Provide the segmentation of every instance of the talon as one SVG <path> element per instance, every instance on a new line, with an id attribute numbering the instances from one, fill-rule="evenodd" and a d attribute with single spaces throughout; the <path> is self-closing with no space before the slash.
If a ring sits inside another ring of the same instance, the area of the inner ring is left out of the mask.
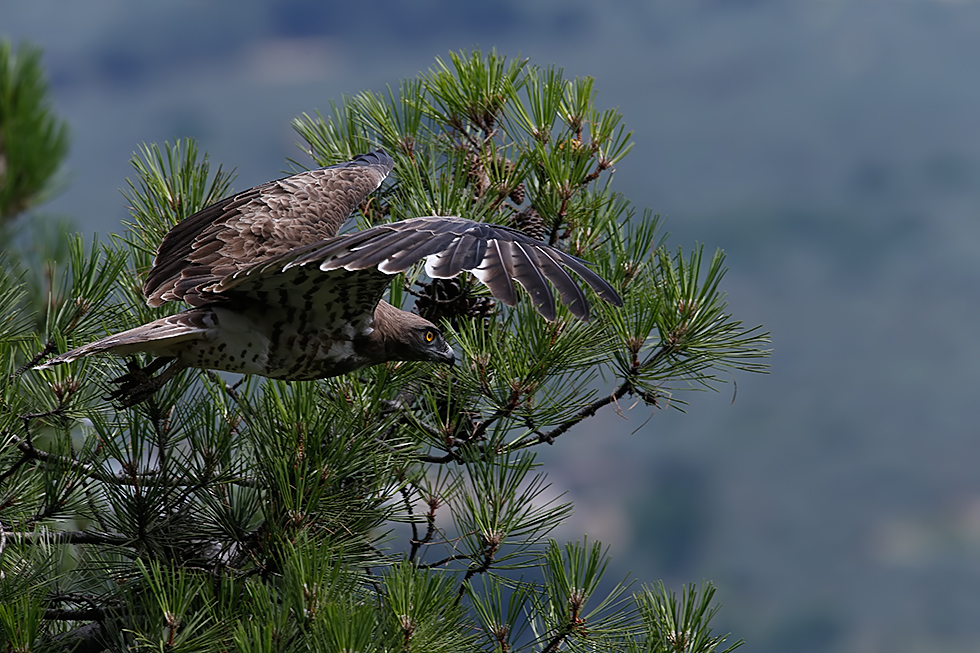
<path id="1" fill-rule="evenodd" d="M 161 357 L 155 359 L 144 367 L 140 367 L 134 358 L 128 359 L 126 364 L 129 371 L 125 374 L 113 379 L 112 383 L 118 384 L 119 388 L 111 392 L 105 399 L 116 401 L 119 408 L 128 408 L 136 405 L 148 399 L 160 389 L 176 373 L 185 366 L 176 362 L 176 357 Z M 173 363 L 169 367 L 156 376 L 151 376 L 169 363 Z"/>

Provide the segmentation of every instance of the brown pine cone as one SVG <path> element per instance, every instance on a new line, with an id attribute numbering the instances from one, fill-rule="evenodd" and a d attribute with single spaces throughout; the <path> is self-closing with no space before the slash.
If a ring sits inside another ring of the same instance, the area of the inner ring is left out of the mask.
<path id="1" fill-rule="evenodd" d="M 510 221 L 510 226 L 518 229 L 532 238 L 543 241 L 547 234 L 547 228 L 539 213 L 531 207 L 528 207 L 513 215 Z"/>
<path id="2" fill-rule="evenodd" d="M 517 205 L 521 204 L 525 201 L 526 195 L 526 188 L 523 183 L 519 183 L 511 192 L 509 196 L 512 201 Z"/>
<path id="3" fill-rule="evenodd" d="M 477 296 L 473 294 L 468 281 L 463 281 L 459 276 L 449 279 L 433 279 L 431 283 L 421 283 L 415 308 L 421 316 L 437 324 L 443 319 L 447 319 L 456 328 L 461 318 L 476 319 L 487 319 L 492 315 L 495 305 L 495 301 L 488 297 Z"/>

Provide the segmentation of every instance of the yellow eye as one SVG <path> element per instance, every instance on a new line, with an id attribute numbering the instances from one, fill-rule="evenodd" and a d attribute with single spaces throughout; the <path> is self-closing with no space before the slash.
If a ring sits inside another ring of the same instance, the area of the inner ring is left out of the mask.
<path id="1" fill-rule="evenodd" d="M 425 337 L 426 342 L 431 342 L 434 340 L 435 336 L 434 332 L 430 330 L 426 332 Z"/>

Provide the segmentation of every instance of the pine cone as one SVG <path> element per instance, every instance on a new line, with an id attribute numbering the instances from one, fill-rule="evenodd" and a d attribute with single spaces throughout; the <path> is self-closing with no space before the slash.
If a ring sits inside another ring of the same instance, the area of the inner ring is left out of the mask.
<path id="1" fill-rule="evenodd" d="M 517 205 L 521 204 L 525 201 L 526 195 L 526 188 L 523 183 L 519 183 L 511 192 L 509 196 L 512 201 Z"/>
<path id="2" fill-rule="evenodd" d="M 530 206 L 513 215 L 510 221 L 510 226 L 516 228 L 532 238 L 543 241 L 547 234 L 547 228 L 539 213 Z"/>
<path id="3" fill-rule="evenodd" d="M 482 197 L 490 186 L 490 178 L 483 166 L 481 159 L 476 154 L 471 154 L 469 158 L 469 163 L 468 174 L 474 189 L 474 201 Z"/>
<path id="4" fill-rule="evenodd" d="M 459 276 L 449 279 L 434 279 L 430 284 L 421 283 L 415 308 L 421 316 L 435 323 L 447 319 L 454 327 L 458 327 L 460 318 L 475 319 L 488 319 L 492 314 L 496 303 L 490 297 L 474 296 L 468 282 L 461 280 Z"/>

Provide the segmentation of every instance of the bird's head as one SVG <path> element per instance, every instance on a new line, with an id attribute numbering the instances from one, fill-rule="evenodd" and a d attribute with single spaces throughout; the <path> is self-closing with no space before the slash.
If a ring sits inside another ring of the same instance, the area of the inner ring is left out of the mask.
<path id="1" fill-rule="evenodd" d="M 439 328 L 429 321 L 417 315 L 393 307 L 385 302 L 380 302 L 375 313 L 374 328 L 383 340 L 386 361 L 427 361 L 454 364 L 456 359 L 454 350 L 449 346 Z"/>

